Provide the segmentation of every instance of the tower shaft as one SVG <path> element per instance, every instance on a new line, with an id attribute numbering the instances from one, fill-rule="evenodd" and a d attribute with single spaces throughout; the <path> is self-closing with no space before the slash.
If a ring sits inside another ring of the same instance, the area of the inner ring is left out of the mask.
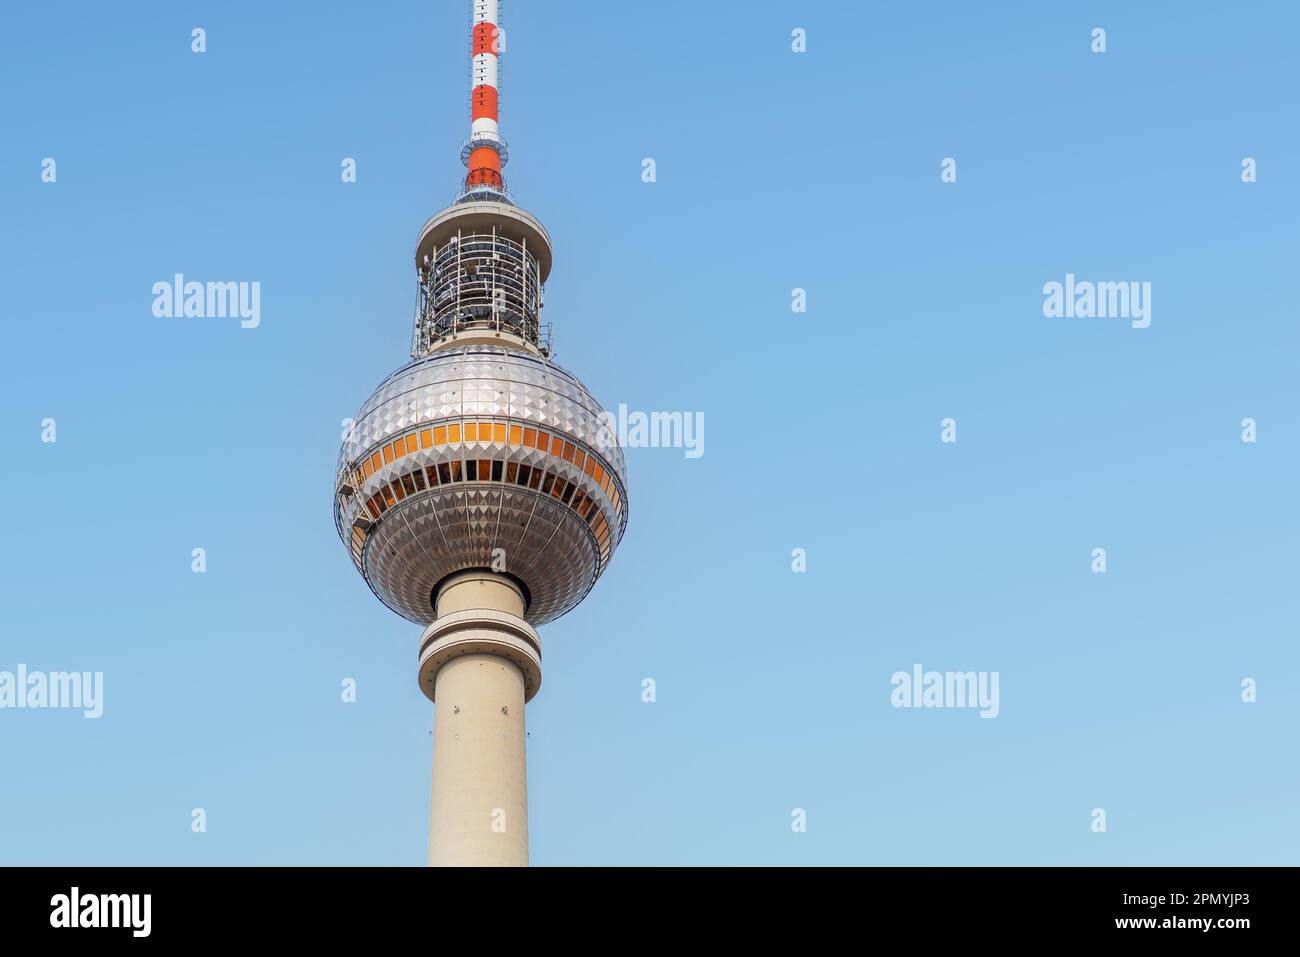
<path id="1" fill-rule="evenodd" d="M 527 805 L 523 674 L 515 664 L 493 654 L 462 655 L 439 670 L 435 708 L 435 736 L 428 855 L 429 866 L 527 866 L 528 860 Z"/>
<path id="2" fill-rule="evenodd" d="M 540 684 L 539 638 L 521 616 L 526 608 L 523 593 L 511 580 L 487 571 L 467 571 L 454 576 L 438 590 L 437 617 L 422 636 L 420 682 L 435 704 L 434 749 L 428 856 L 430 866 L 527 866 L 528 834 L 524 706 Z"/>

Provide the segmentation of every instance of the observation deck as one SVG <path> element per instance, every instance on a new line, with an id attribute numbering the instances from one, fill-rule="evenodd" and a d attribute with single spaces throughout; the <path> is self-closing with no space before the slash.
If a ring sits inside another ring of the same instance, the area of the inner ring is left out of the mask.
<path id="1" fill-rule="evenodd" d="M 551 267 L 551 238 L 536 218 L 509 203 L 477 199 L 456 204 L 435 215 L 423 227 L 417 247 L 418 297 L 411 354 L 415 358 L 426 356 L 472 332 L 506 334 L 522 340 L 544 355 L 549 354 L 549 340 L 540 316 L 544 301 L 544 284 Z"/>

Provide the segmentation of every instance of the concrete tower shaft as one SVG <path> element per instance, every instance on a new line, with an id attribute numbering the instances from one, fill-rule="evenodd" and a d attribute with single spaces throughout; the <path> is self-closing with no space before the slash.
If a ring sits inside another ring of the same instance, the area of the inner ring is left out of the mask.
<path id="1" fill-rule="evenodd" d="M 524 707 L 541 686 L 540 637 L 522 618 L 527 603 L 521 588 L 507 578 L 486 570 L 464 572 L 451 577 L 438 591 L 437 618 L 422 634 L 419 676 L 421 687 L 435 705 L 434 752 L 428 857 L 430 866 L 527 866 L 528 834 Z"/>

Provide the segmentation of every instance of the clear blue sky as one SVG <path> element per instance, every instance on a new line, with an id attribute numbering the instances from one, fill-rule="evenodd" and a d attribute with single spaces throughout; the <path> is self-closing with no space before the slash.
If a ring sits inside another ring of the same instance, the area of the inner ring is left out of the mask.
<path id="1" fill-rule="evenodd" d="M 544 629 L 545 684 L 528 711 L 532 854 L 535 864 L 1296 864 L 1300 856 L 1297 654 L 1297 380 L 1298 20 L 1292 3 L 740 4 L 591 4 L 507 2 L 502 115 L 513 195 L 549 226 L 557 257 L 546 300 L 559 358 L 608 406 L 704 413 L 706 454 L 630 449 L 630 526 L 611 568 L 581 607 Z M 5 264 L 0 486 L 5 502 L 0 669 L 104 671 L 105 713 L 0 710 L 0 863 L 422 864 L 425 851 L 433 708 L 415 686 L 417 629 L 372 598 L 336 538 L 329 506 L 341 425 L 409 350 L 417 228 L 455 195 L 467 122 L 467 3 L 22 4 L 9 9 L 0 43 L 0 260 Z M 928 669 L 1000 672 L 1000 715 L 892 709 L 890 675 L 920 661 Z M 262 283 L 261 325 L 152 316 L 152 284 L 174 275 Z M 1065 277 L 1152 282 L 1152 324 L 1044 317 L 1042 286 Z M 942 418 L 958 420 L 958 443 L 939 442 Z M 208 53 L 189 52 L 193 27 L 207 29 Z M 356 158 L 359 182 L 340 183 L 342 158 Z M 940 183 L 942 158 L 958 160 L 958 182 Z M 1089 571 L 1094 547 L 1108 549 L 1107 574 Z M 792 28 L 807 29 L 808 53 L 790 52 Z M 208 573 L 191 574 L 192 548 L 206 548 Z M 1258 443 L 1240 441 L 1242 418 L 1257 419 Z M 791 549 L 807 549 L 808 572 L 791 573 Z M 57 444 L 39 441 L 44 417 L 57 419 Z M 1106 54 L 1089 51 L 1095 26 L 1108 30 Z M 1258 703 L 1239 700 L 1244 677 L 1258 681 Z M 358 703 L 339 701 L 345 677 L 358 681 Z M 1246 156 L 1258 160 L 1258 183 L 1240 181 Z M 206 809 L 207 833 L 190 832 L 193 807 Z M 642 678 L 657 680 L 658 702 L 641 702 Z M 1107 833 L 1091 832 L 1092 808 L 1106 808 Z M 658 182 L 641 182 L 642 158 L 656 159 Z M 791 832 L 794 807 L 807 810 L 808 833 Z M 57 160 L 57 183 L 41 183 L 43 158 Z M 793 288 L 807 289 L 807 313 L 791 312 Z"/>

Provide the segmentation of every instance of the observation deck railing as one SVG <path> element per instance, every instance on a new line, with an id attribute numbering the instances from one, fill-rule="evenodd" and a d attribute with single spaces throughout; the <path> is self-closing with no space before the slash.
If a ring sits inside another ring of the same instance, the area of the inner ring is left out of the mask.
<path id="1" fill-rule="evenodd" d="M 459 234 L 440 247 L 419 267 L 417 308 L 412 355 L 425 355 L 441 341 L 460 332 L 478 329 L 510 332 L 535 345 L 541 346 L 540 312 L 543 301 L 537 259 L 524 245 L 495 232 Z"/>

